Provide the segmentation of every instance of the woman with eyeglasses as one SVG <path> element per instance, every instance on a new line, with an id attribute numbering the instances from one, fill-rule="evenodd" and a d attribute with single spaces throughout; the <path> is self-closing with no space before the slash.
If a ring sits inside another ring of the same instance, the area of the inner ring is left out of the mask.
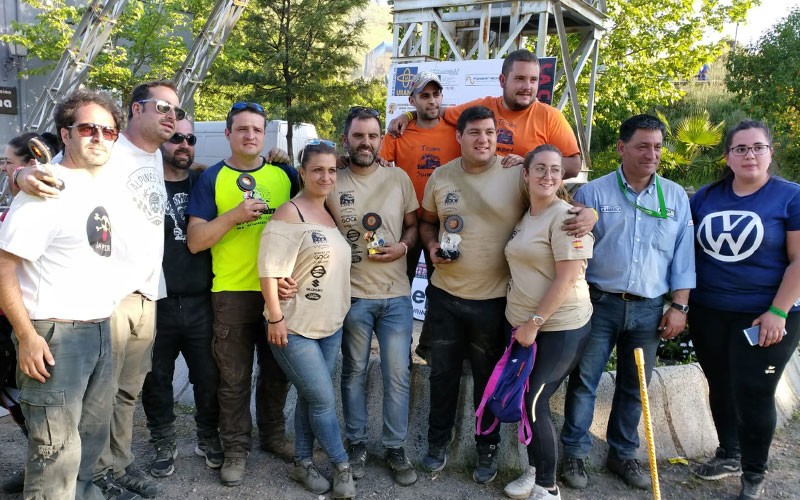
<path id="1" fill-rule="evenodd" d="M 727 165 L 720 180 L 700 189 L 690 201 L 695 231 L 697 288 L 692 292 L 688 322 L 697 356 L 708 382 L 710 405 L 719 443 L 714 457 L 693 471 L 702 479 L 713 480 L 741 474 L 741 499 L 762 498 L 768 465 L 768 453 L 776 425 L 775 392 L 785 366 L 796 350 L 800 336 L 800 238 L 800 185 L 773 175 L 770 170 L 773 150 L 770 130 L 763 122 L 746 120 L 738 124 L 727 135 L 724 155 Z"/>
<path id="2" fill-rule="evenodd" d="M 291 477 L 312 492 L 320 495 L 332 488 L 313 463 L 313 445 L 316 438 L 334 466 L 333 498 L 351 498 L 355 496 L 355 488 L 348 456 L 343 446 L 337 414 L 333 375 L 341 345 L 343 321 L 350 304 L 350 247 L 339 231 L 325 204 L 326 198 L 336 184 L 336 150 L 323 140 L 306 145 L 300 156 L 299 174 L 304 188 L 300 194 L 277 209 L 262 235 L 258 262 L 261 287 L 265 302 L 265 315 L 268 321 L 267 336 L 274 357 L 298 392 L 295 410 L 295 457 Z M 278 280 L 291 277 L 299 291 L 290 298 L 280 300 L 278 290 Z"/>
<path id="3" fill-rule="evenodd" d="M 579 238 L 569 236 L 560 229 L 563 221 L 571 217 L 571 198 L 563 186 L 564 171 L 561 152 L 553 145 L 543 144 L 527 154 L 523 164 L 523 172 L 530 198 L 530 207 L 515 228 L 505 250 L 511 274 L 506 309 L 506 330 L 510 338 L 513 326 L 515 340 L 525 347 L 537 342 L 537 354 L 529 380 L 530 389 L 526 396 L 527 415 L 533 436 L 527 448 L 529 465 L 520 477 L 506 486 L 504 491 L 510 498 L 561 499 L 555 477 L 557 460 L 558 440 L 550 412 L 549 400 L 577 363 L 589 337 L 592 308 L 588 287 L 584 277 L 588 259 L 592 257 L 593 239 L 591 233 Z"/>

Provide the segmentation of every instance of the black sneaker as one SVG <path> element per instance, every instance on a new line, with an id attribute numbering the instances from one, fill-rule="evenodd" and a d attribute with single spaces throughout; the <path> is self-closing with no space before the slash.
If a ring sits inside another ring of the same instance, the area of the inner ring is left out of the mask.
<path id="1" fill-rule="evenodd" d="M 7 480 L 2 484 L 2 491 L 11 494 L 22 493 L 24 489 L 24 469 L 23 469 L 16 472 Z"/>
<path id="2" fill-rule="evenodd" d="M 478 455 L 476 468 L 473 474 L 474 481 L 480 484 L 487 484 L 494 480 L 497 474 L 497 445 L 477 445 Z"/>
<path id="3" fill-rule="evenodd" d="M 161 493 L 162 487 L 159 483 L 147 475 L 142 471 L 131 465 L 126 468 L 124 475 L 114 479 L 115 482 L 126 489 L 135 493 L 145 498 L 152 498 Z"/>
<path id="4" fill-rule="evenodd" d="M 386 454 L 386 460 L 393 472 L 395 481 L 401 486 L 409 486 L 415 484 L 418 478 L 413 466 L 406 455 L 403 447 L 397 448 L 388 448 Z"/>
<path id="5" fill-rule="evenodd" d="M 693 469 L 693 473 L 698 477 L 705 480 L 716 480 L 731 476 L 740 476 L 742 473 L 740 462 L 740 457 L 728 457 L 725 448 L 718 447 L 716 451 L 715 456 L 706 462 Z"/>
<path id="6" fill-rule="evenodd" d="M 174 461 L 177 457 L 178 453 L 175 441 L 171 439 L 165 439 L 154 442 L 156 455 L 151 464 L 150 471 L 151 475 L 158 477 L 166 477 L 171 475 L 175 472 Z"/>
<path id="7" fill-rule="evenodd" d="M 762 498 L 764 494 L 765 478 L 764 474 L 755 474 L 745 473 L 741 478 L 742 487 L 739 495 L 738 500 L 753 500 Z"/>
<path id="8" fill-rule="evenodd" d="M 214 469 L 220 468 L 223 464 L 224 460 L 224 453 L 220 441 L 218 437 L 200 438 L 195 449 L 195 454 L 205 458 L 205 462 L 208 467 Z"/>
<path id="9" fill-rule="evenodd" d="M 588 476 L 583 459 L 577 458 L 565 457 L 562 463 L 562 478 L 569 488 L 584 490 L 588 485 Z"/>
<path id="10" fill-rule="evenodd" d="M 367 459 L 367 449 L 365 443 L 352 443 L 347 447 L 347 452 L 349 459 L 350 469 L 352 473 L 352 477 L 355 479 L 360 479 L 364 477 L 365 473 L 365 466 Z"/>
<path id="11" fill-rule="evenodd" d="M 429 445 L 428 450 L 422 461 L 422 465 L 425 470 L 429 472 L 438 472 L 444 469 L 447 459 L 447 445 L 443 446 Z"/>
<path id="12" fill-rule="evenodd" d="M 642 470 L 640 462 L 636 459 L 620 460 L 608 457 L 606 465 L 607 469 L 621 477 L 628 485 L 645 490 L 649 490 L 651 486 L 651 478 L 646 472 Z"/>
<path id="13" fill-rule="evenodd" d="M 107 500 L 141 500 L 141 496 L 130 491 L 120 485 L 112 479 L 110 474 L 108 471 L 103 477 L 94 481 L 95 486 L 99 488 L 103 496 Z"/>

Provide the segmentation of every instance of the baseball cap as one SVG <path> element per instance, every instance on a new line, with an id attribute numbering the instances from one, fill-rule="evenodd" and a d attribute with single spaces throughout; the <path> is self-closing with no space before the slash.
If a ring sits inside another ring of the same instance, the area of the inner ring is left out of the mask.
<path id="1" fill-rule="evenodd" d="M 421 92 L 428 84 L 432 82 L 439 86 L 440 90 L 444 88 L 443 87 L 439 78 L 435 73 L 429 72 L 425 72 L 417 73 L 411 83 L 411 95 Z"/>

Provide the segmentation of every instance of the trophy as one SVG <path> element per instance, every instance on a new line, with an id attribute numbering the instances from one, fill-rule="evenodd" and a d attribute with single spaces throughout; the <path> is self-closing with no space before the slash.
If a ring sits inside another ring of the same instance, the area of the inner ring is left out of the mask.
<path id="1" fill-rule="evenodd" d="M 243 200 L 252 199 L 260 200 L 267 205 L 266 201 L 261 196 L 255 189 L 256 185 L 255 177 L 247 173 L 241 173 L 236 182 L 238 187 L 243 193 Z M 267 214 L 268 206 L 261 212 Z"/>
<path id="2" fill-rule="evenodd" d="M 54 177 L 53 173 L 49 166 L 52 156 L 49 148 L 42 140 L 37 137 L 32 137 L 28 143 L 28 148 L 36 163 L 36 167 L 46 172 L 51 176 Z M 64 190 L 65 184 L 63 180 L 57 178 L 57 184 L 52 186 L 60 190 Z"/>
<path id="3" fill-rule="evenodd" d="M 444 222 L 444 228 L 445 232 L 442 236 L 440 243 L 440 247 L 435 254 L 442 259 L 457 260 L 460 255 L 460 251 L 458 247 L 462 239 L 458 234 L 463 228 L 464 223 L 462 218 L 457 215 L 449 215 Z"/>
<path id="4" fill-rule="evenodd" d="M 378 214 L 371 212 L 364 215 L 362 219 L 362 225 L 367 231 L 363 236 L 367 243 L 368 255 L 378 254 L 384 254 L 382 248 L 385 244 L 385 238 L 380 228 L 382 224 L 382 219 Z"/>

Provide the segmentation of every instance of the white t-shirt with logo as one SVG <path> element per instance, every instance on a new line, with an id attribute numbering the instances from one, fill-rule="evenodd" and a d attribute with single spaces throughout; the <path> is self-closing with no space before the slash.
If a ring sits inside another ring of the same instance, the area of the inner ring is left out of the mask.
<path id="1" fill-rule="evenodd" d="M 134 145 L 121 133 L 108 162 L 101 170 L 101 178 L 112 197 L 109 210 L 113 213 L 115 223 L 114 232 L 119 251 L 115 259 L 127 273 L 120 284 L 125 294 L 139 291 L 151 300 L 166 297 L 166 288 L 161 270 L 164 244 L 163 228 L 166 200 L 161 151 L 149 153 Z"/>
<path id="2" fill-rule="evenodd" d="M 55 176 L 64 181 L 65 187 L 58 198 L 48 199 L 31 196 L 21 192 L 16 196 L 0 229 L 0 248 L 23 259 L 17 273 L 24 304 L 31 319 L 91 320 L 109 317 L 121 296 L 118 290 L 118 268 L 114 257 L 117 251 L 117 240 L 111 226 L 116 223 L 107 209 L 109 192 L 100 188 L 100 180 L 84 170 L 72 170 L 54 163 L 51 167 Z"/>

